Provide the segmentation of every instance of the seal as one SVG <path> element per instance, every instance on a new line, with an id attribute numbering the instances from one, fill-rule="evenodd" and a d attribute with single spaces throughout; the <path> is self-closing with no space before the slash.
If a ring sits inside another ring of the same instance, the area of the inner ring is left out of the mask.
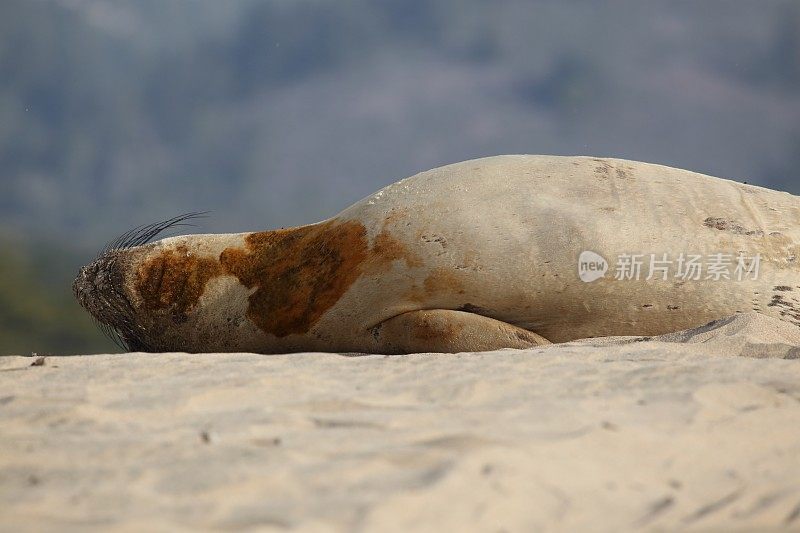
<path id="1" fill-rule="evenodd" d="M 184 221 L 185 217 L 133 231 L 80 271 L 73 288 L 80 303 L 130 350 L 205 352 L 244 351 L 266 353 L 313 351 L 384 353 L 481 351 L 502 348 L 521 348 L 596 336 L 649 336 L 695 327 L 737 313 L 756 311 L 800 325 L 800 198 L 789 194 L 658 165 L 605 158 L 510 155 L 467 161 L 423 172 L 390 185 L 326 220 L 305 226 L 249 233 L 184 235 L 150 242 L 161 230 Z"/>

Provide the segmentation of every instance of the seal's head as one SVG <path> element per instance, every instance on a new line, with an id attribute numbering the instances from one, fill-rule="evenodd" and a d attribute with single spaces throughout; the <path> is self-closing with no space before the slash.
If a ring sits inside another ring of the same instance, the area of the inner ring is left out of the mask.
<path id="1" fill-rule="evenodd" d="M 78 301 L 90 314 L 102 331 L 118 345 L 125 349 L 146 351 L 147 347 L 141 335 L 137 333 L 136 312 L 125 292 L 124 275 L 124 265 L 126 261 L 126 250 L 113 250 L 103 254 L 96 260 L 90 264 L 81 268 L 73 284 L 73 291 Z"/>
<path id="2" fill-rule="evenodd" d="M 358 220 L 330 220 L 293 228 L 247 233 L 185 235 L 148 242 L 160 232 L 182 223 L 191 215 L 141 229 L 114 243 L 92 263 L 82 268 L 73 286 L 76 297 L 104 331 L 124 349 L 140 351 L 230 352 L 241 351 L 272 353 L 314 348 L 321 337 L 316 328 L 319 322 L 359 278 L 364 270 L 386 268 L 397 256 L 398 249 L 387 236 L 376 237 L 374 247 L 369 248 L 364 225 Z"/>
<path id="3" fill-rule="evenodd" d="M 196 236 L 175 237 L 154 243 L 149 242 L 165 230 L 183 225 L 202 214 L 192 213 L 132 230 L 108 245 L 95 261 L 81 268 L 73 284 L 73 291 L 77 300 L 90 314 L 102 331 L 124 350 L 149 351 L 169 349 L 182 349 L 181 345 L 172 342 L 163 334 L 169 329 L 167 323 L 186 322 L 193 303 L 191 291 L 198 295 L 203 289 L 196 285 L 209 279 L 198 279 L 198 274 L 202 275 L 202 260 L 193 253 L 196 248 L 192 243 Z"/>

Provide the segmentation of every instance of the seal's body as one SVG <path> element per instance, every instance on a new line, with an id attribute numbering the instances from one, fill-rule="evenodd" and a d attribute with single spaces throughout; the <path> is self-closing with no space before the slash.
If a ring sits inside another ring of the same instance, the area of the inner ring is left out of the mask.
<path id="1" fill-rule="evenodd" d="M 477 350 L 527 346 L 596 336 L 655 335 L 692 327 L 729 315 L 756 310 L 800 325 L 800 197 L 658 165 L 589 157 L 500 156 L 444 166 L 394 183 L 323 222 L 294 228 L 252 233 L 176 237 L 141 246 L 110 252 L 81 272 L 74 288 L 82 304 L 101 322 L 117 329 L 132 349 L 146 350 L 287 352 L 315 350 L 384 353 Z"/>

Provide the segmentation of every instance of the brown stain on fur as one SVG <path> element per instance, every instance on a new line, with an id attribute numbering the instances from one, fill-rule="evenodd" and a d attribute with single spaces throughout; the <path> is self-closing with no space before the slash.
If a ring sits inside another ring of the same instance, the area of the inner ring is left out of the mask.
<path id="1" fill-rule="evenodd" d="M 432 270 L 430 274 L 425 278 L 424 285 L 426 296 L 433 296 L 444 293 L 447 294 L 464 294 L 463 282 L 458 275 L 451 270 L 440 267 Z"/>
<path id="2" fill-rule="evenodd" d="M 244 286 L 257 289 L 250 297 L 247 315 L 261 330 L 279 337 L 307 332 L 322 315 L 337 302 L 361 274 L 361 265 L 368 254 L 365 227 L 358 221 L 348 221 L 337 224 L 331 221 L 320 224 L 291 229 L 253 233 L 246 237 L 246 249 L 228 248 L 220 254 L 220 261 L 226 272 L 235 275 Z"/>
<path id="3" fill-rule="evenodd" d="M 159 255 L 146 261 L 139 266 L 136 273 L 135 287 L 142 299 L 146 308 L 152 310 L 161 310 L 168 309 L 176 321 L 184 321 L 190 311 L 194 308 L 202 294 L 208 281 L 222 273 L 220 265 L 215 259 L 199 257 L 190 253 L 184 244 L 173 250 L 166 250 Z"/>
<path id="4" fill-rule="evenodd" d="M 408 267 L 419 267 L 424 264 L 419 254 L 411 250 L 403 243 L 394 237 L 390 230 L 390 226 L 408 225 L 409 211 L 403 208 L 393 208 L 388 212 L 383 221 L 380 232 L 374 237 L 370 253 L 370 259 L 365 269 L 372 272 L 388 270 L 392 262 L 396 260 L 403 260 Z"/>
<path id="5" fill-rule="evenodd" d="M 370 270 L 384 270 L 393 260 L 401 260 L 405 262 L 408 267 L 418 267 L 423 265 L 423 262 L 419 255 L 411 251 L 402 243 L 393 237 L 393 236 L 385 227 L 374 237 L 371 253 Z"/>
<path id="6" fill-rule="evenodd" d="M 306 333 L 345 293 L 363 273 L 375 274 L 390 270 L 394 261 L 404 261 L 407 267 L 423 267 L 422 258 L 393 236 L 385 226 L 374 238 L 371 247 L 367 241 L 367 230 L 358 220 L 331 221 L 301 227 L 252 233 L 245 237 L 245 247 L 227 247 L 218 258 L 191 255 L 185 245 L 164 251 L 143 263 L 137 270 L 136 289 L 142 299 L 144 308 L 151 311 L 167 309 L 180 321 L 184 321 L 202 295 L 209 280 L 220 275 L 234 275 L 244 287 L 255 290 L 249 297 L 247 317 L 264 332 L 278 337 Z M 425 293 L 441 291 L 454 286 L 455 281 L 445 274 L 434 271 L 425 282 Z"/>
<path id="7" fill-rule="evenodd" d="M 440 267 L 432 270 L 425 278 L 421 286 L 416 284 L 412 285 L 406 294 L 406 298 L 410 301 L 418 303 L 430 302 L 443 295 L 464 294 L 465 290 L 462 281 L 456 272 L 446 268 Z"/>

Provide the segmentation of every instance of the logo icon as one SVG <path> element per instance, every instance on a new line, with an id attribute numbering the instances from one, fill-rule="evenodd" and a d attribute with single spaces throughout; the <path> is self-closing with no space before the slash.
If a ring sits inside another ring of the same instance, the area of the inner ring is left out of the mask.
<path id="1" fill-rule="evenodd" d="M 589 250 L 581 252 L 578 261 L 578 272 L 580 279 L 584 282 L 589 283 L 594 281 L 603 277 L 607 271 L 609 266 L 607 261 L 600 255 L 595 252 Z"/>

